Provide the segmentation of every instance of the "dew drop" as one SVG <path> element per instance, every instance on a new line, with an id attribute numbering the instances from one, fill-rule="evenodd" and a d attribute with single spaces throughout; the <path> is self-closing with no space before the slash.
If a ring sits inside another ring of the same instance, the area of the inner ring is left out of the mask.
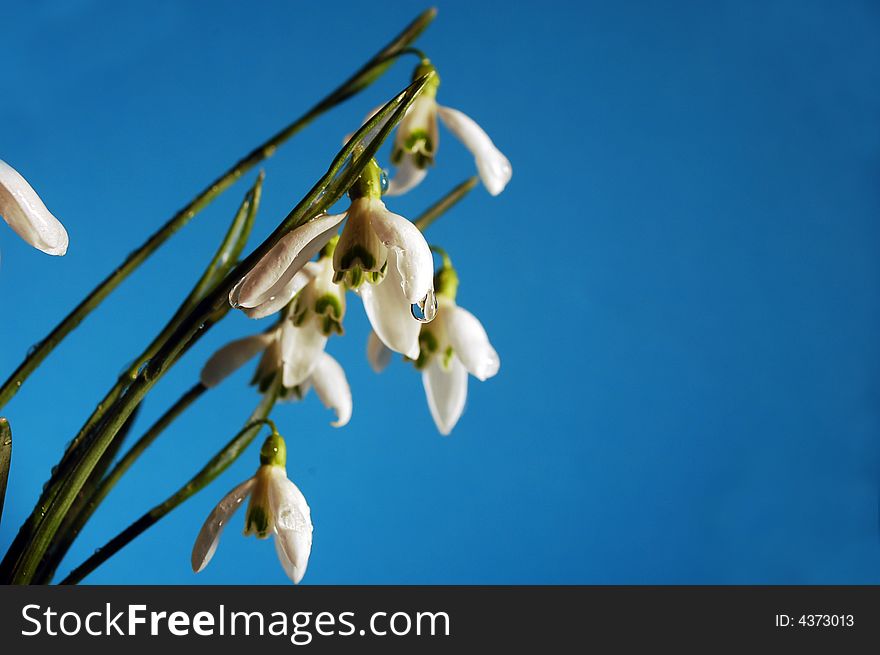
<path id="1" fill-rule="evenodd" d="M 276 518 L 276 524 L 283 529 L 292 530 L 298 532 L 303 532 L 306 528 L 306 523 L 304 518 L 301 513 L 290 508 L 284 508 Z"/>
<path id="2" fill-rule="evenodd" d="M 383 168 L 380 178 L 380 182 L 381 190 L 383 194 L 388 191 L 389 184 L 389 180 L 387 172 Z"/>
<path id="3" fill-rule="evenodd" d="M 422 323 L 430 323 L 436 316 L 438 305 L 436 297 L 432 289 L 428 293 L 421 301 L 411 306 L 411 313 L 416 320 Z"/>

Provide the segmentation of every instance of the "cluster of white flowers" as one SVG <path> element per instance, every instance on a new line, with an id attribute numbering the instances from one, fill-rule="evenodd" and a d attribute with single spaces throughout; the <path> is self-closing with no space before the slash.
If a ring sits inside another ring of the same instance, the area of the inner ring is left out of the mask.
<path id="1" fill-rule="evenodd" d="M 341 334 L 347 290 L 359 295 L 372 328 L 367 347 L 368 361 L 377 373 L 386 367 L 393 351 L 401 354 L 421 371 L 430 412 L 440 433 L 449 434 L 464 411 L 468 373 L 482 381 L 497 374 L 501 362 L 478 318 L 456 304 L 458 276 L 447 253 L 441 250 L 443 265 L 435 272 L 433 251 L 418 228 L 411 221 L 390 211 L 381 198 L 408 192 L 424 179 L 438 149 L 438 116 L 472 153 L 483 185 L 493 195 L 500 194 L 512 176 L 512 165 L 474 121 L 459 111 L 438 105 L 436 97 L 440 79 L 435 74 L 399 123 L 390 158 L 397 171 L 388 184 L 378 163 L 372 159 L 349 192 L 350 206 L 344 214 L 320 215 L 288 233 L 232 288 L 228 302 L 254 319 L 277 315 L 279 320 L 267 331 L 228 343 L 211 357 L 202 371 L 202 384 L 212 387 L 259 353 L 263 353 L 253 381 L 264 391 L 280 376 L 282 399 L 301 399 L 312 386 L 324 405 L 335 410 L 337 428 L 347 424 L 352 414 L 352 394 L 342 367 L 324 350 L 331 334 Z M 289 577 L 296 583 L 303 577 L 310 551 L 312 527 L 308 505 L 277 459 L 263 462 L 256 476 L 232 490 L 209 516 L 194 546 L 192 567 L 199 572 L 212 557 L 222 527 L 247 494 L 251 495 L 246 532 L 263 538 L 275 534 L 278 555 Z M 425 59 L 413 74 L 415 79 L 435 70 Z"/>

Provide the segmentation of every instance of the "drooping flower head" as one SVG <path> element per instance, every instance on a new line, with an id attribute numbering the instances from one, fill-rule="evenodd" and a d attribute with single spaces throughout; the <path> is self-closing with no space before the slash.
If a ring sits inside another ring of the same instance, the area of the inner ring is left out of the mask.
<path id="1" fill-rule="evenodd" d="M 311 549 L 313 528 L 309 506 L 300 490 L 286 475 L 286 446 L 282 437 L 273 428 L 273 434 L 264 442 L 260 455 L 260 466 L 255 475 L 236 487 L 223 498 L 208 516 L 197 537 L 193 548 L 191 560 L 193 571 L 198 573 L 206 567 L 215 553 L 223 529 L 246 498 L 250 497 L 245 520 L 245 535 L 254 535 L 261 539 L 274 537 L 277 556 L 286 574 L 296 584 L 302 580 L 306 570 Z"/>
<path id="2" fill-rule="evenodd" d="M 429 247 L 421 233 L 410 221 L 388 210 L 382 200 L 382 172 L 375 160 L 371 160 L 349 192 L 351 203 L 347 213 L 334 216 L 322 215 L 293 230 L 282 238 L 230 292 L 230 303 L 255 319 L 279 311 L 317 275 L 308 261 L 333 239 L 340 223 L 347 218 L 338 242 L 332 249 L 332 282 L 357 291 L 363 300 L 367 314 L 376 332 L 388 347 L 413 358 L 417 357 L 420 320 L 431 321 L 436 308 L 433 284 L 433 261 Z M 331 305 L 320 307 L 315 303 L 314 312 L 328 318 Z M 323 268 L 321 284 L 328 285 L 329 268 Z M 420 318 L 413 314 L 413 305 L 419 308 Z"/>
<path id="3" fill-rule="evenodd" d="M 512 177 L 512 166 L 486 133 L 475 121 L 460 111 L 437 104 L 436 98 L 440 80 L 434 67 L 428 59 L 424 59 L 412 74 L 414 80 L 434 71 L 434 76 L 428 81 L 425 88 L 412 104 L 398 126 L 391 158 L 391 162 L 397 167 L 396 173 L 389 185 L 387 195 L 401 195 L 419 184 L 427 174 L 428 168 L 433 165 L 439 144 L 438 129 L 438 117 L 473 155 L 482 183 L 492 196 L 500 194 Z"/>
<path id="4" fill-rule="evenodd" d="M 433 260 L 429 247 L 420 231 L 408 220 L 387 210 L 381 199 L 381 171 L 374 160 L 350 191 L 351 204 L 348 220 L 334 254 L 335 279 L 358 291 L 370 321 L 379 338 L 393 350 L 415 358 L 418 354 L 418 334 L 421 323 L 413 314 L 412 306 L 417 304 L 427 322 L 433 319 L 436 307 L 432 276 Z"/>
<path id="5" fill-rule="evenodd" d="M 444 263 L 435 277 L 438 301 L 437 315 L 433 322 L 421 325 L 419 337 L 420 348 L 418 356 L 412 359 L 416 368 L 422 372 L 422 379 L 432 417 L 441 434 L 448 435 L 461 417 L 466 402 L 468 372 L 482 382 L 494 376 L 500 368 L 500 360 L 479 320 L 470 312 L 456 304 L 458 277 L 447 254 L 441 251 Z M 367 351 L 371 366 L 378 372 L 384 369 L 390 360 L 390 353 L 375 336 L 371 334 Z"/>
<path id="6" fill-rule="evenodd" d="M 0 159 L 0 215 L 21 238 L 34 247 L 50 255 L 63 256 L 67 251 L 69 240 L 65 228 L 49 210 L 25 178 L 7 163 Z"/>

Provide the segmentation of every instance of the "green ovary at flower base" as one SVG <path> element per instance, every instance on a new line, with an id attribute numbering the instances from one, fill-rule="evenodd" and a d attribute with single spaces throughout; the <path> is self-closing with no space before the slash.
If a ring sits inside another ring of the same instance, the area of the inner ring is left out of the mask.
<path id="1" fill-rule="evenodd" d="M 420 349 L 418 358 L 411 358 L 416 368 L 422 372 L 422 379 L 431 415 L 440 433 L 448 436 L 463 413 L 467 395 L 467 379 L 469 373 L 481 381 L 494 376 L 500 368 L 500 360 L 479 320 L 472 314 L 456 304 L 458 276 L 448 256 L 442 250 L 443 264 L 434 278 L 439 304 L 436 319 L 429 324 L 422 325 L 419 337 Z M 369 338 L 367 350 L 369 362 L 376 372 L 382 371 L 390 361 L 391 354 L 374 333 Z"/>
<path id="2" fill-rule="evenodd" d="M 261 450 L 260 465 L 254 476 L 237 486 L 222 499 L 209 515 L 200 531 L 193 548 L 191 560 L 193 571 L 200 572 L 208 565 L 216 550 L 223 528 L 248 496 L 249 502 L 245 520 L 245 535 L 254 535 L 262 539 L 274 537 L 277 555 L 285 572 L 294 583 L 299 583 L 305 574 L 311 549 L 313 528 L 309 506 L 299 488 L 286 475 L 286 446 L 282 437 L 273 428 L 273 434 L 266 439 Z"/>

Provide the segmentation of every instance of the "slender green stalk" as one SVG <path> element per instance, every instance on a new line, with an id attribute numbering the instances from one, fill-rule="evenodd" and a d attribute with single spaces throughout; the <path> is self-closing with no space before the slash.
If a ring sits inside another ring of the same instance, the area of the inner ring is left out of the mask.
<path id="1" fill-rule="evenodd" d="M 209 264 L 196 284 L 160 332 L 127 369 L 103 400 L 72 442 L 60 466 L 64 466 L 68 457 L 72 456 L 84 437 L 105 415 L 124 390 L 136 377 L 138 372 L 155 354 L 173 333 L 182 320 L 226 275 L 235 266 L 249 238 L 260 202 L 265 174 L 261 172 L 241 203 L 224 238 Z"/>
<path id="2" fill-rule="evenodd" d="M 178 506 L 209 484 L 230 466 L 247 448 L 254 440 L 270 413 L 277 399 L 280 385 L 277 378 L 264 395 L 242 430 L 228 443 L 187 483 L 163 502 L 153 508 L 117 535 L 72 571 L 61 583 L 65 585 L 76 584 L 134 539 L 160 520 Z"/>
<path id="3" fill-rule="evenodd" d="M 183 394 L 131 447 L 109 472 L 89 491 L 80 507 L 72 507 L 64 524 L 59 531 L 60 537 L 56 539 L 40 566 L 33 581 L 38 584 L 48 584 L 69 549 L 93 514 L 122 477 L 145 451 L 164 431 L 175 420 L 199 398 L 208 389 L 198 382 Z"/>
<path id="4" fill-rule="evenodd" d="M 274 232 L 183 320 L 173 335 L 141 371 L 134 382 L 119 399 L 105 422 L 90 434 L 81 457 L 76 458 L 70 475 L 65 478 L 57 495 L 45 510 L 35 509 L 38 525 L 13 569 L 12 582 L 16 584 L 29 584 L 37 565 L 51 543 L 73 500 L 124 422 L 152 387 L 196 340 L 229 311 L 228 294 L 232 287 L 288 232 L 328 209 L 345 194 L 374 156 L 381 145 L 434 75 L 430 73 L 416 80 L 387 104 L 360 128 L 337 155 L 328 171 L 290 213 Z M 367 146 L 362 144 L 370 136 Z"/>
<path id="5" fill-rule="evenodd" d="M 111 388 L 69 445 L 44 488 L 34 511 L 22 526 L 0 565 L 0 580 L 7 580 L 25 545 L 39 524 L 46 510 L 52 503 L 77 458 L 88 435 L 102 426 L 108 414 L 132 382 L 130 375 L 134 369 L 134 378 L 147 360 L 153 356 L 170 336 L 183 319 L 229 272 L 236 263 L 246 245 L 259 205 L 264 177 L 261 173 L 243 200 L 219 248 L 197 283 L 159 334 Z"/>
<path id="6" fill-rule="evenodd" d="M 50 546 L 37 568 L 32 581 L 33 584 L 48 584 L 61 558 L 73 542 L 73 537 L 69 535 L 73 522 L 89 499 L 112 464 L 135 422 L 142 406 L 139 406 L 122 427 L 116 440 L 105 452 L 74 501 L 69 512 L 61 526 L 57 538 Z"/>
<path id="7" fill-rule="evenodd" d="M 305 113 L 238 161 L 175 214 L 143 244 L 129 255 L 119 266 L 84 298 L 50 333 L 30 350 L 24 360 L 0 388 L 0 408 L 6 405 L 29 377 L 63 339 L 71 332 L 123 281 L 168 239 L 243 175 L 262 161 L 273 155 L 276 149 L 319 116 L 370 85 L 383 74 L 398 56 L 412 53 L 405 47 L 423 32 L 436 15 L 436 10 L 430 9 L 420 15 L 387 45 L 349 78 Z"/>
<path id="8" fill-rule="evenodd" d="M 198 382 L 186 392 L 163 414 L 125 454 L 103 480 L 91 500 L 88 511 L 89 517 L 121 478 L 141 455 L 164 431 L 167 427 L 207 391 L 207 387 Z"/>
<path id="9" fill-rule="evenodd" d="M 4 418 L 0 418 L 0 520 L 2 518 L 5 496 L 7 486 L 9 469 L 11 461 L 12 437 L 11 429 L 8 420 Z"/>
<path id="10" fill-rule="evenodd" d="M 416 227 L 423 232 L 440 216 L 451 208 L 456 204 L 475 187 L 479 180 L 478 176 L 474 176 L 461 183 L 453 189 L 441 199 L 423 212 L 418 218 L 413 221 Z"/>

